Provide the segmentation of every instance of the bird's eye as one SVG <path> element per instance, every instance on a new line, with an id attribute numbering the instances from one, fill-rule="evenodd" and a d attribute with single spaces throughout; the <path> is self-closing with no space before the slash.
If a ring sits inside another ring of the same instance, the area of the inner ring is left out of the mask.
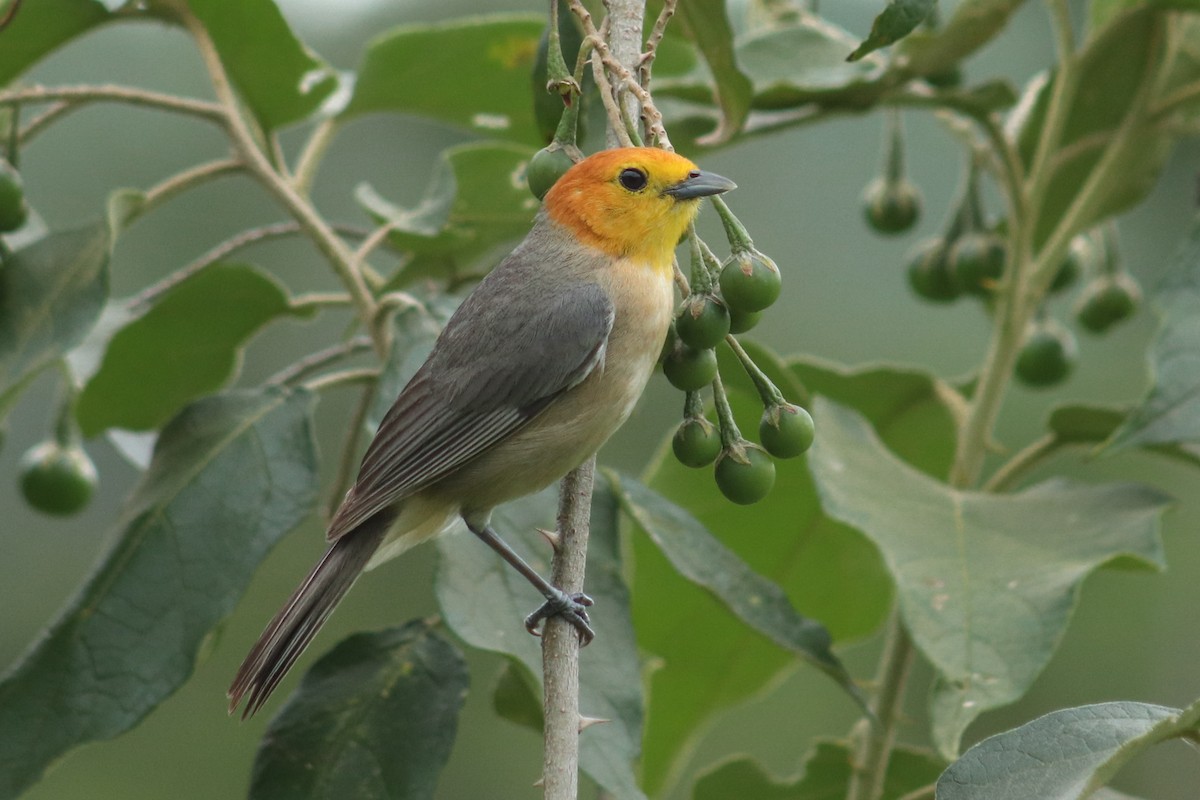
<path id="1" fill-rule="evenodd" d="M 621 185 L 629 191 L 639 191 L 645 187 L 647 183 L 647 177 L 645 172 L 640 169 L 634 168 L 626 168 L 619 174 L 618 179 Z"/>

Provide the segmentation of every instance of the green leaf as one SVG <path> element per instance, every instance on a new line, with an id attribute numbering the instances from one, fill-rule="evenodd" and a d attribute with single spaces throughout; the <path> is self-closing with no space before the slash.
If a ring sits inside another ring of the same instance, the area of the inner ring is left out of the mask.
<path id="1" fill-rule="evenodd" d="M 764 501 L 749 507 L 735 506 L 714 490 L 711 470 L 691 470 L 677 463 L 665 446 L 646 483 L 662 496 L 685 508 L 713 535 L 760 574 L 780 585 L 798 612 L 824 623 L 836 642 L 866 636 L 883 623 L 891 604 L 891 584 L 876 548 L 860 535 L 823 514 L 803 458 L 778 461 L 776 488 Z M 642 769 L 647 790 L 655 794 L 672 781 L 714 713 L 759 693 L 796 660 L 730 615 L 721 603 L 683 577 L 645 536 L 632 539 L 636 567 L 633 596 L 639 643 L 662 664 L 652 675 Z M 954 424 L 942 400 L 952 394 L 948 387 L 928 375 L 900 369 L 843 370 L 818 361 L 793 361 L 788 367 L 806 388 L 861 408 L 875 420 L 888 442 L 925 468 L 944 475 L 954 452 Z M 755 431 L 763 406 L 738 366 L 723 367 L 733 409 L 744 431 Z M 694 636 L 687 631 L 703 619 L 704 637 Z M 762 360 L 765 371 L 774 372 L 773 359 Z"/>
<path id="2" fill-rule="evenodd" d="M 1137 702 L 1111 702 L 1054 711 L 1015 729 L 988 738 L 973 747 L 947 769 L 937 783 L 937 800 L 1024 800 L 1035 797 L 1041 800 L 1068 800 L 1102 796 L 1093 793 L 1113 777 L 1124 764 L 1152 745 L 1178 736 L 1200 734 L 1200 701 L 1185 711 Z"/>
<path id="3" fill-rule="evenodd" d="M 1045 242 L 1077 201 L 1083 203 L 1069 234 L 1088 230 L 1098 222 L 1137 203 L 1149 192 L 1160 174 L 1173 142 L 1173 135 L 1146 112 L 1164 59 L 1161 44 L 1167 26 L 1163 16 L 1148 7 L 1119 17 L 1073 56 L 1076 87 L 1066 112 L 1059 143 L 1045 165 L 1049 174 L 1035 226 L 1034 241 L 1038 248 Z M 1045 121 L 1056 77 L 1042 83 L 1018 136 L 1019 153 L 1027 168 L 1032 164 Z M 1100 179 L 1091 180 L 1094 171 L 1103 168 Z"/>
<path id="4" fill-rule="evenodd" d="M 824 626 L 797 613 L 780 587 L 757 573 L 715 538 L 688 512 L 628 478 L 621 479 L 611 471 L 608 475 L 624 509 L 666 557 L 681 575 L 710 593 L 741 621 L 782 648 L 802 658 L 831 677 L 865 708 L 865 702 L 845 668 L 830 649 L 832 639 Z"/>
<path id="5" fill-rule="evenodd" d="M 230 79 L 262 127 L 269 131 L 309 117 L 338 87 L 338 76 L 327 63 L 317 57 L 295 36 L 273 0 L 188 0 L 188 4 L 210 34 Z"/>
<path id="6" fill-rule="evenodd" d="M 692 800 L 727 800 L 738 797 L 756 800 L 838 800 L 846 796 L 851 777 L 854 754 L 845 742 L 819 741 L 806 756 L 799 777 L 781 781 L 771 777 L 759 763 L 747 757 L 736 757 L 702 773 L 693 789 Z M 881 797 L 898 798 L 934 783 L 946 764 L 930 752 L 900 745 L 892 751 Z"/>
<path id="7" fill-rule="evenodd" d="M 859 414 L 820 398 L 813 408 L 818 434 L 809 461 L 825 512 L 869 536 L 879 547 L 896 582 L 901 614 L 913 640 L 939 673 L 932 701 L 934 741 L 944 756 L 953 757 L 964 728 L 983 711 L 1010 703 L 1024 693 L 1052 655 L 1075 605 L 1081 581 L 1095 568 L 1118 559 L 1160 568 L 1164 565 L 1158 520 L 1169 499 L 1148 488 L 1131 484 L 1084 486 L 1060 480 L 1049 481 L 1014 495 L 995 495 L 955 490 L 914 470 L 889 452 Z"/>
<path id="8" fill-rule="evenodd" d="M 538 147 L 540 138 L 530 103 L 529 76 L 536 58 L 538 42 L 544 22 L 542 16 L 499 14 L 457 19 L 446 23 L 397 27 L 375 39 L 366 50 L 350 102 L 340 115 L 344 119 L 372 112 L 396 112 L 417 114 L 492 137 L 499 137 Z"/>
<path id="9" fill-rule="evenodd" d="M 38 0 L 22 3 L 8 25 L 0 31 L 0 86 L 7 84 L 39 60 L 70 40 L 112 19 L 114 15 L 98 0 Z"/>
<path id="10" fill-rule="evenodd" d="M 132 430 L 154 430 L 190 400 L 219 389 L 236 373 L 241 361 L 241 350 L 250 337 L 268 322 L 290 312 L 286 289 L 273 277 L 248 264 L 217 262 L 190 276 L 167 291 L 140 315 L 133 318 L 112 336 L 98 370 L 85 385 L 77 401 L 76 416 L 84 436 L 93 436 L 111 427 Z"/>
<path id="11" fill-rule="evenodd" d="M 918 75 L 928 75 L 943 72 L 956 66 L 1003 31 L 1012 15 L 1021 7 L 1025 0 L 964 0 L 955 6 L 953 12 L 939 29 L 917 31 L 908 36 L 897 46 L 896 59 L 903 58 L 909 70 Z"/>
<path id="12" fill-rule="evenodd" d="M 878 69 L 877 65 L 863 62 L 848 63 L 845 58 L 846 48 L 852 46 L 853 38 L 831 25 L 808 21 L 796 25 L 763 31 L 738 41 L 738 58 L 753 85 L 754 108 L 770 110 L 792 108 L 816 101 L 832 101 L 838 98 L 847 100 L 860 92 L 874 92 L 872 82 Z"/>
<path id="13" fill-rule="evenodd" d="M 750 79 L 744 72 L 734 51 L 733 34 L 726 11 L 726 0 L 690 0 L 677 6 L 676 14 L 686 35 L 695 43 L 711 74 L 715 102 L 722 114 L 718 126 L 706 139 L 708 144 L 718 144 L 729 140 L 739 132 L 749 113 L 753 86 Z"/>
<path id="14" fill-rule="evenodd" d="M 524 168 L 533 152 L 521 146 L 498 143 L 476 143 L 449 148 L 441 154 L 422 202 L 410 210 L 397 207 L 381 197 L 367 184 L 360 184 L 355 193 L 356 199 L 378 223 L 391 223 L 394 230 L 389 235 L 390 244 L 403 251 L 424 254 L 453 254 L 460 260 L 468 259 L 499 243 L 522 237 L 527 233 L 538 204 L 524 183 Z M 408 281 L 398 280 L 396 285 L 407 285 Z"/>
<path id="15" fill-rule="evenodd" d="M 353 798 L 357 800 L 433 798 L 440 773 L 454 745 L 459 713 L 469 685 L 465 659 L 455 646 L 436 633 L 432 622 L 417 620 L 400 627 L 349 636 L 314 664 L 286 705 L 271 722 L 255 761 L 249 797 L 253 800 L 290 800 L 294 798 Z"/>
<path id="16" fill-rule="evenodd" d="M 500 717 L 531 729 L 541 734 L 543 730 L 543 711 L 541 705 L 541 698 L 535 694 L 535 690 L 515 662 L 509 661 L 505 665 L 492 692 L 493 708 Z"/>
<path id="17" fill-rule="evenodd" d="M 1154 382 L 1148 396 L 1114 435 L 1110 449 L 1119 449 L 1136 445 L 1161 444 L 1183 442 L 1200 443 L 1200 218 L 1198 218 L 1183 245 L 1173 257 L 1165 277 L 1154 296 L 1162 318 L 1162 326 L 1149 353 Z"/>
<path id="18" fill-rule="evenodd" d="M 128 503 L 118 539 L 51 627 L 0 681 L 0 797 L 13 797 L 37 780 L 50 764 L 74 746 L 116 736 L 130 729 L 185 682 L 214 627 L 233 610 L 258 565 L 275 542 L 310 514 L 317 498 L 318 476 L 311 418 L 314 396 L 307 392 L 271 389 L 210 397 L 190 405 L 162 430 L 151 465 Z"/>
<path id="19" fill-rule="evenodd" d="M 642 691 L 641 666 L 629 612 L 629 593 L 622 579 L 617 530 L 617 502 L 606 482 L 599 480 L 594 491 L 585 590 L 596 602 L 589 612 L 598 637 L 580 660 L 580 712 L 587 716 L 608 719 L 610 723 L 589 727 L 581 736 L 580 766 L 603 788 L 622 800 L 644 798 L 633 772 L 642 732 Z M 540 694 L 541 656 L 539 641 L 524 630 L 522 619 L 542 602 L 541 596 L 516 572 L 470 533 L 458 532 L 438 538 L 439 561 L 435 577 L 435 588 L 447 625 L 468 644 L 509 656 Z M 555 527 L 556 502 L 553 488 L 498 508 L 492 518 L 494 527 L 540 574 L 547 575 L 550 546 L 535 529 Z"/>
<path id="20" fill-rule="evenodd" d="M 1200 11 L 1200 2 L 1196 0 L 1092 0 L 1088 5 L 1088 22 L 1089 30 L 1093 32 L 1101 30 L 1104 26 L 1114 18 L 1127 11 L 1141 7 L 1150 7 L 1161 10 L 1175 10 L 1196 12 Z"/>
<path id="21" fill-rule="evenodd" d="M 109 240 L 102 224 L 69 231 L 54 233 L 12 254 L 0 270 L 0 413 L 22 387 L 35 375 L 81 341 L 98 319 L 108 294 Z"/>
<path id="22" fill-rule="evenodd" d="M 935 5 L 936 0 L 889 0 L 886 9 L 874 19 L 869 36 L 845 59 L 852 62 L 859 60 L 869 53 L 880 48 L 893 44 L 906 36 L 928 17 Z"/>

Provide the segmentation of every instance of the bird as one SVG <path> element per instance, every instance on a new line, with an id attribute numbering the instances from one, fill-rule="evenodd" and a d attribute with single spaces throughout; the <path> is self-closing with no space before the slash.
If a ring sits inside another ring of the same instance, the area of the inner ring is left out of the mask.
<path id="1" fill-rule="evenodd" d="M 518 571 L 545 597 L 545 604 L 524 620 L 531 634 L 547 616 L 561 615 L 576 629 L 583 645 L 592 639 L 586 594 L 568 595 L 541 577 L 493 529 L 490 519 L 495 506 L 544 489 L 590 458 L 629 416 L 655 367 L 674 312 L 674 250 L 697 214 L 700 199 L 736 188 L 732 180 L 702 170 L 686 157 L 658 148 L 632 147 L 598 151 L 570 167 L 549 189 L 525 239 L 480 281 L 447 322 L 425 362 L 402 389 L 364 453 L 357 478 L 329 522 L 326 552 L 267 626 L 242 663 L 228 692 L 230 714 L 245 700 L 243 720 L 259 710 L 363 571 L 451 528 L 458 520 Z"/>

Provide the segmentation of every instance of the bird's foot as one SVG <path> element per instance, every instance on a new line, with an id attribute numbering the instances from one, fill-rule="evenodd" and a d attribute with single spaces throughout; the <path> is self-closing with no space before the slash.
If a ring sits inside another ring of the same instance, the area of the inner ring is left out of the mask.
<path id="1" fill-rule="evenodd" d="M 556 595 L 549 597 L 542 606 L 526 617 L 525 626 L 528 632 L 536 636 L 540 636 L 539 623 L 550 617 L 560 616 L 577 630 L 581 646 L 587 646 L 596 635 L 590 626 L 590 620 L 585 608 L 593 605 L 593 600 L 585 594 L 581 593 L 568 594 L 555 588 Z"/>

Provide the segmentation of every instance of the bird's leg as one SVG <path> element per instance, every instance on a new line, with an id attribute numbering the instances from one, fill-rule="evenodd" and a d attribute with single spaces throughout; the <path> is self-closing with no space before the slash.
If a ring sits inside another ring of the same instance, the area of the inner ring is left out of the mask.
<path id="1" fill-rule="evenodd" d="M 595 637 L 585 607 L 593 605 L 592 599 L 583 593 L 569 594 L 550 584 L 526 562 L 487 524 L 478 526 L 468 523 L 468 528 L 482 541 L 490 547 L 523 576 L 546 598 L 546 603 L 525 618 L 525 627 L 532 635 L 540 635 L 537 624 L 551 616 L 561 616 L 576 629 L 582 645 L 587 645 Z"/>

